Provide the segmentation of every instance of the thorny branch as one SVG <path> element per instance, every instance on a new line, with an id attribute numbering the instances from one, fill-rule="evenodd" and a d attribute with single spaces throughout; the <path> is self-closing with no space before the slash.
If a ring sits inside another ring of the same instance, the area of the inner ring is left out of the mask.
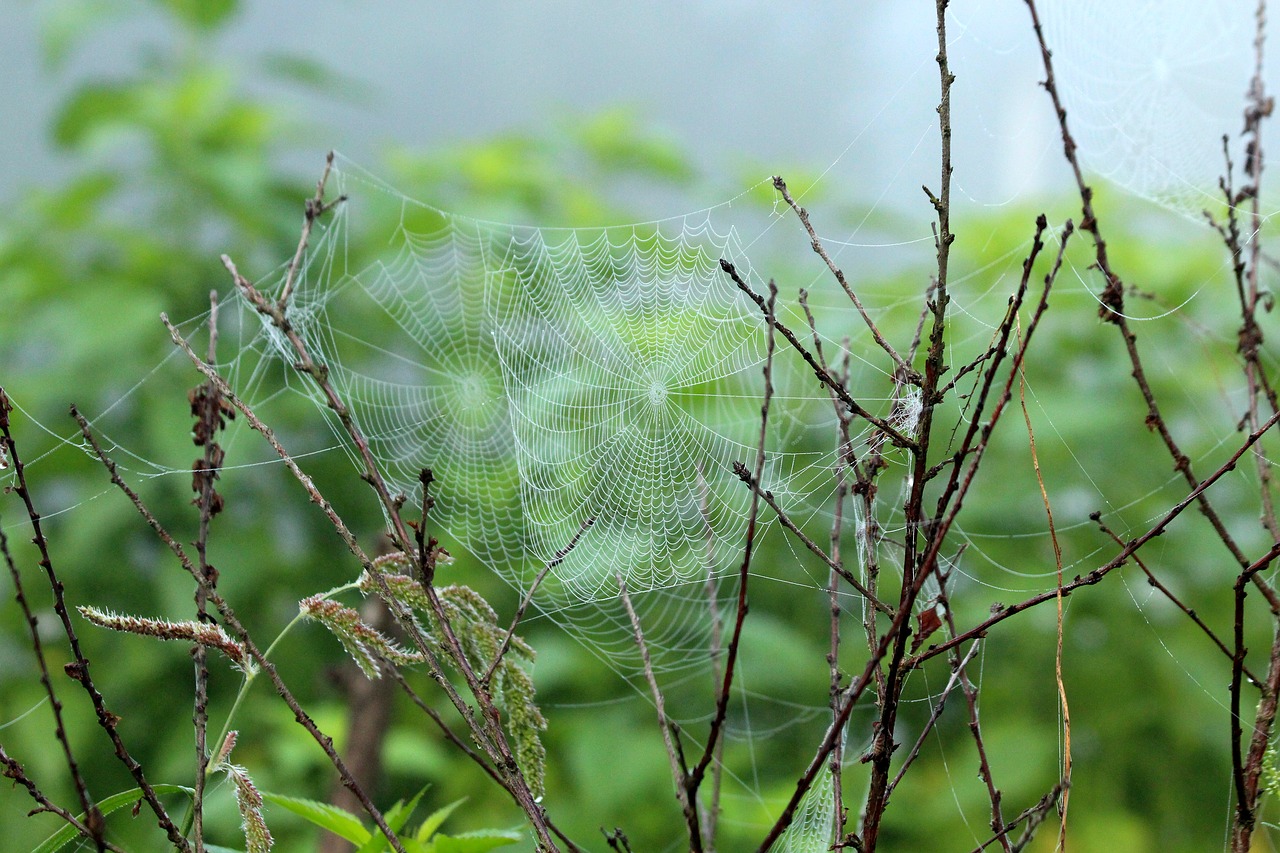
<path id="1" fill-rule="evenodd" d="M 826 250 L 811 223 L 808 211 L 798 205 L 791 195 L 784 180 L 779 176 L 773 176 L 772 181 L 775 188 L 796 214 L 809 236 L 813 250 L 825 263 L 863 319 L 876 342 L 893 361 L 897 374 L 907 378 L 915 385 L 921 381 L 920 377 L 898 353 L 881 332 L 866 310 L 856 292 L 849 284 L 844 273 L 835 263 Z"/>
<path id="2" fill-rule="evenodd" d="M 199 523 L 195 544 L 199 571 L 210 587 L 217 586 L 217 571 L 208 561 L 208 543 L 211 521 L 223 508 L 222 496 L 214 488 L 224 457 L 224 452 L 216 439 L 227 418 L 234 416 L 234 410 L 224 404 L 215 387 L 207 381 L 190 393 L 191 412 L 198 419 L 192 435 L 195 445 L 203 448 L 203 456 L 193 464 L 193 490 L 198 494 L 194 502 L 198 507 Z M 193 649 L 195 673 L 195 692 L 193 718 L 195 733 L 196 768 L 191 816 L 191 831 L 196 853 L 202 853 L 204 846 L 203 815 L 204 797 L 209 759 L 207 743 L 208 705 L 208 681 L 207 650 L 198 643 Z M 207 355 L 210 364 L 216 360 L 218 311 L 217 292 L 210 292 L 209 336 Z M 196 617 L 199 621 L 212 621 L 207 612 L 207 598 L 204 585 L 197 584 L 195 593 Z"/>
<path id="3" fill-rule="evenodd" d="M 39 564 L 44 573 L 53 596 L 53 607 L 69 645 L 73 660 L 64 666 L 67 676 L 80 684 L 88 696 L 98 724 L 113 745 L 115 755 L 134 779 L 162 829 L 176 849 L 184 852 L 190 849 L 185 838 L 169 816 L 141 766 L 124 744 L 118 729 L 120 717 L 107 708 L 105 698 L 95 684 L 90 673 L 90 663 L 83 651 L 66 606 L 65 589 L 55 570 L 41 521 L 27 482 L 24 464 L 11 433 L 10 424 L 11 402 L 0 388 L 0 434 L 16 479 L 14 490 L 25 505 L 40 557 Z M 90 830 L 89 838 L 100 850 L 105 849 L 105 823 L 101 812 L 92 800 L 71 749 L 62 718 L 62 706 L 53 687 L 41 648 L 35 617 L 24 602 L 23 607 L 41 672 L 41 679 L 55 716 L 55 730 L 85 815 L 85 827 Z M 5 557 L 18 594 L 22 595 L 19 575 L 6 546 Z"/>
<path id="4" fill-rule="evenodd" d="M 320 746 L 348 789 L 359 798 L 362 805 L 397 853 L 407 853 L 383 816 L 349 772 L 333 745 L 332 738 L 322 732 L 289 689 L 273 664 L 253 641 L 249 633 L 226 601 L 208 581 L 189 557 L 181 545 L 163 526 L 134 490 L 121 477 L 114 461 L 103 450 L 87 420 L 73 407 L 72 413 L 80 427 L 82 434 L 109 475 L 113 484 L 125 494 L 159 539 L 168 547 L 191 577 L 204 588 L 207 601 L 214 606 L 223 622 L 273 684 L 276 691 L 294 714 L 297 721 Z"/>

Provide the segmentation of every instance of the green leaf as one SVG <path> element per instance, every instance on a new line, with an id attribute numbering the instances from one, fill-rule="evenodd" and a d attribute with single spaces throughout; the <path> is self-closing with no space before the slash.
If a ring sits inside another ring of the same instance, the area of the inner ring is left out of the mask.
<path id="1" fill-rule="evenodd" d="M 414 835 L 415 839 L 424 842 L 430 840 L 432 836 L 449 816 L 455 810 L 464 802 L 466 798 L 462 798 L 437 810 L 425 819 Z"/>
<path id="2" fill-rule="evenodd" d="M 131 806 L 143 796 L 140 788 L 134 788 L 106 797 L 96 805 L 103 815 L 108 815 L 126 806 Z M 66 825 L 60 829 L 35 848 L 31 853 L 53 853 L 79 837 L 79 833 L 72 825 Z M 157 795 L 164 795 L 182 793 L 190 797 L 194 796 L 193 789 L 183 786 L 168 784 L 156 784 L 151 787 Z M 78 816 L 83 820 L 84 814 Z"/>
<path id="3" fill-rule="evenodd" d="M 384 813 L 384 819 L 390 829 L 398 835 L 412 814 L 421 798 L 429 786 L 424 786 L 409 802 L 399 801 Z M 371 834 L 371 838 L 359 848 L 356 853 L 375 853 L 386 848 L 387 840 L 380 830 L 375 829 Z"/>
<path id="4" fill-rule="evenodd" d="M 305 55 L 289 53 L 269 53 L 260 58 L 261 65 L 267 74 L 283 81 L 290 82 L 319 93 L 351 103 L 366 104 L 376 99 L 379 95 L 375 87 L 332 68 L 323 61 Z"/>
<path id="5" fill-rule="evenodd" d="M 95 32 L 101 32 L 112 19 L 123 17 L 126 10 L 126 5 L 108 0 L 64 0 L 53 4 L 42 4 L 38 11 L 41 15 L 41 41 L 45 59 L 53 68 L 60 68 L 66 61 L 71 52 Z"/>
<path id="6" fill-rule="evenodd" d="M 314 825 L 330 832 L 358 845 L 366 844 L 372 836 L 369 830 L 352 814 L 340 808 L 326 803 L 264 792 L 262 797 L 270 802 L 296 814 Z"/>
<path id="7" fill-rule="evenodd" d="M 81 146 L 90 138 L 110 129 L 127 127 L 136 125 L 140 102 L 139 89 L 136 85 L 127 83 L 100 83 L 83 85 L 67 100 L 56 117 L 53 126 L 53 138 L 57 145 L 69 148 Z"/>
<path id="8" fill-rule="evenodd" d="M 239 8 L 238 0 L 160 0 L 159 4 L 166 9 L 176 18 L 186 25 L 196 30 L 208 31 L 221 27 Z"/>
<path id="9" fill-rule="evenodd" d="M 519 842 L 522 836 L 520 832 L 512 830 L 479 830 L 454 836 L 439 835 L 435 840 L 434 853 L 480 853 Z"/>
<path id="10" fill-rule="evenodd" d="M 578 132 L 579 139 L 587 152 L 603 167 L 614 172 L 633 172 L 671 180 L 686 180 L 692 177 L 694 170 L 678 144 L 671 140 L 644 130 L 632 114 L 624 110 L 613 110 L 604 113 L 585 123 Z"/>

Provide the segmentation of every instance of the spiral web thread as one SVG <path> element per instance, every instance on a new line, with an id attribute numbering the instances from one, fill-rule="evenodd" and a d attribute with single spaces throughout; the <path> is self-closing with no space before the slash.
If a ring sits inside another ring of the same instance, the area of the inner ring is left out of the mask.
<path id="1" fill-rule="evenodd" d="M 1256 27 L 1254 3 L 1216 1 L 1174 4 L 1135 0 L 1043 3 L 1043 18 L 1062 94 L 1084 165 L 1130 191 L 1199 220 L 1203 209 L 1217 210 L 1222 200 L 1216 183 L 1224 171 L 1223 134 L 1238 132 L 1245 106 L 1245 87 L 1254 71 L 1252 44 Z M 1237 164 L 1244 162 L 1243 143 L 1232 139 L 1232 154 Z"/>
<path id="2" fill-rule="evenodd" d="M 751 495 L 733 465 L 753 462 L 758 449 L 765 352 L 764 318 L 719 266 L 724 257 L 760 289 L 733 229 L 716 230 L 712 210 L 668 221 L 595 229 L 544 229 L 496 224 L 453 216 L 372 184 L 359 174 L 340 170 L 335 177 L 351 198 L 319 241 L 291 308 L 294 325 L 350 409 L 391 487 L 419 502 L 421 469 L 433 471 L 431 524 L 524 593 L 546 567 L 534 601 L 537 608 L 568 627 L 615 664 L 635 655 L 633 632 L 618 591 L 624 581 L 643 624 L 657 670 L 707 665 L 710 609 L 722 607 L 718 578 L 738 572 Z M 800 518 L 814 517 L 834 489 L 833 404 L 816 382 L 794 382 L 796 366 L 774 365 L 775 384 L 809 390 L 808 396 L 779 394 L 772 405 L 763 486 Z M 345 233 L 353 216 L 389 224 L 388 250 L 367 265 L 346 255 Z M 767 507 L 759 517 L 766 530 L 776 526 Z M 273 336 L 280 357 L 289 358 L 287 343 Z"/>

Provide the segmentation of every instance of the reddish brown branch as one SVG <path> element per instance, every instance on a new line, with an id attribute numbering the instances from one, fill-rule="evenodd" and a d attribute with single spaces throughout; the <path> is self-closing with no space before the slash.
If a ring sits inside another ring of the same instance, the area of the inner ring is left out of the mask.
<path id="1" fill-rule="evenodd" d="M 697 789 L 714 757 L 727 713 L 743 627 L 748 610 L 747 590 L 759 511 L 759 492 L 753 488 L 747 520 L 742 562 L 738 574 L 738 597 L 734 624 L 726 651 L 723 680 L 717 693 L 715 710 L 702 756 L 687 776 L 691 799 L 695 798 Z M 769 281 L 769 298 L 763 306 L 766 320 L 766 357 L 763 369 L 764 386 L 757 451 L 754 469 L 754 480 L 759 482 L 763 474 L 769 411 L 773 395 L 772 367 L 775 348 L 775 330 L 779 328 L 775 312 L 777 289 L 775 282 Z M 722 264 L 736 281 L 741 281 L 731 266 L 722 260 Z M 701 844 L 700 837 L 695 843 Z"/>
<path id="2" fill-rule="evenodd" d="M 204 577 L 177 540 L 167 531 L 138 495 L 121 477 L 114 461 L 105 453 L 87 421 L 73 408 L 73 415 L 80 426 L 81 432 L 108 473 L 113 484 L 125 494 L 159 539 L 168 547 L 191 577 L 204 588 L 207 601 L 215 607 L 222 620 L 268 678 L 278 694 L 294 714 L 296 720 L 319 745 L 346 785 L 358 799 L 397 853 L 406 853 L 403 847 L 383 816 L 354 778 L 334 748 L 332 738 L 323 733 L 288 688 L 274 665 L 259 648 L 224 598 Z M 185 850 L 185 839 L 181 839 Z"/>

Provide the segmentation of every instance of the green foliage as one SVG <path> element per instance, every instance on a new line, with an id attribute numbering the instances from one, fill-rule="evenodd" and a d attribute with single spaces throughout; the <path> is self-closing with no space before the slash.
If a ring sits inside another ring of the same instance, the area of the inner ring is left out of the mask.
<path id="1" fill-rule="evenodd" d="M 143 793 L 139 787 L 122 791 L 103 799 L 96 804 L 98 809 L 105 817 L 127 807 L 132 807 L 139 803 Z M 41 843 L 32 849 L 32 853 L 55 853 L 73 842 L 77 842 L 80 837 L 78 832 L 73 826 L 66 824 Z M 161 797 L 177 794 L 183 794 L 189 798 L 194 795 L 194 790 L 184 786 L 168 784 L 157 784 L 152 787 Z M 83 821 L 85 815 L 81 814 L 77 817 Z"/>
<path id="2" fill-rule="evenodd" d="M 384 813 L 385 821 L 409 853 L 479 853 L 516 843 L 521 839 L 521 833 L 508 830 L 479 830 L 452 835 L 437 832 L 445 821 L 465 800 L 457 800 L 431 813 L 414 829 L 402 834 L 424 793 L 424 788 L 408 801 L 399 801 Z M 378 828 L 366 827 L 356 816 L 330 804 L 268 793 L 264 795 L 267 800 L 303 818 L 312 824 L 357 845 L 357 853 L 375 853 L 391 849 L 388 841 Z"/>
<path id="3" fill-rule="evenodd" d="M 0 380 L 39 422 L 57 425 L 69 396 L 113 411 L 101 422 L 135 454 L 140 472 L 184 469 L 192 456 L 182 390 L 196 379 L 175 360 L 154 316 L 196 316 L 228 282 L 216 256 L 230 247 L 244 270 L 269 270 L 293 252 L 300 203 L 316 176 L 284 170 L 281 155 L 325 148 L 319 134 L 290 120 L 287 104 L 249 96 L 242 73 L 210 47 L 239 4 L 174 0 L 148 6 L 178 33 L 122 78 L 73 81 L 50 132 L 79 170 L 62 185 L 34 187 L 0 216 L 0 268 L 5 269 L 4 310 L 0 310 Z M 1132 566 L 1107 591 L 1073 596 L 1068 613 L 1067 680 L 1075 718 L 1077 788 L 1072 793 L 1073 850 L 1201 850 L 1221 843 L 1222 784 L 1229 765 L 1220 695 L 1196 686 L 1224 681 L 1217 652 L 1160 606 L 1133 606 L 1148 586 Z M 678 818 L 650 706 L 642 702 L 592 705 L 614 697 L 616 673 L 561 635 L 530 624 L 528 638 L 515 637 L 493 679 L 519 759 L 541 792 L 547 755 L 565 771 L 544 780 L 548 804 L 567 804 L 562 823 L 571 836 L 590 838 L 600 823 L 625 825 L 638 849 L 663 849 Z M 682 149 L 623 111 L 567 124 L 556 138 L 517 133 L 434 152 L 392 150 L 384 167 L 405 192 L 486 217 L 564 225 L 626 220 L 625 206 L 600 188 L 633 180 L 675 188 L 699 179 Z M 1133 469 L 1129 454 L 1151 441 L 1126 371 L 1112 369 L 1119 350 L 1114 331 L 1093 320 L 1087 254 L 1068 254 L 1083 284 L 1062 290 L 1037 343 L 1045 356 L 1027 367 L 1038 411 L 1064 438 L 1039 448 L 1051 493 L 1077 503 L 1062 513 L 1081 519 L 1097 497 L 1087 472 L 1122 471 L 1113 501 L 1135 529 L 1179 496 L 1164 467 Z M 349 581 L 357 570 L 293 485 L 269 467 L 226 472 L 229 535 L 215 553 L 227 595 L 265 634 L 291 620 L 299 594 Z M 60 570 L 74 601 L 125 612 L 191 616 L 191 589 L 120 502 L 103 498 L 58 517 L 104 483 L 101 472 L 66 454 L 41 461 L 37 500 L 48 514 Z M 738 726 L 727 750 L 759 771 L 760 798 L 726 800 L 722 850 L 747 849 L 755 825 L 786 799 L 812 732 L 791 700 L 813 707 L 825 701 L 820 671 L 813 696 L 794 697 L 794 673 L 822 667 L 824 602 L 753 595 L 750 636 L 743 650 L 758 693 L 787 699 Z M 990 639 L 982 694 L 990 757 L 1007 804 L 1034 802 L 1056 769 L 1058 721 L 1051 671 L 1052 625 L 1030 613 Z M 90 631 L 84 639 L 109 700 L 124 707 L 123 735 L 155 779 L 190 777 L 190 665 L 183 651 Z M 1214 399 L 1233 350 L 1202 329 L 1224 327 L 1225 300 L 1200 299 L 1142 339 L 1156 365 L 1156 394 L 1173 399 L 1193 459 L 1213 458 L 1220 445 L 1196 399 Z M 972 815 L 983 792 L 965 787 L 976 761 L 953 697 L 941 727 L 945 751 L 929 748 L 896 798 L 885 833 L 893 849 L 932 849 L 957 830 L 955 799 Z M 1026 571 L 1046 564 L 1033 543 L 1004 535 L 1033 527 L 1043 509 L 1006 500 L 1029 476 L 1025 435 L 1005 424 L 969 501 L 968 532 L 989 563 Z M 484 776 L 426 738 L 416 717 L 394 719 L 389 739 L 421 751 L 394 755 L 384 781 L 397 831 L 409 826 L 424 778 L 446 780 L 450 797 L 467 792 L 473 805 L 455 817 L 471 826 L 504 825 L 515 818 Z M 1194 294 L 1223 264 L 1210 241 L 1149 229 L 1150 210 L 1103 211 L 1141 237 L 1108 232 L 1117 261 L 1135 283 L 1160 282 L 1161 292 L 1134 302 L 1158 314 Z M 331 771 L 268 691 L 258 691 L 239 707 L 243 761 L 268 789 L 323 797 Z M 972 323 L 970 341 L 985 342 L 1004 306 L 981 301 L 992 280 L 1016 276 L 1034 212 L 1007 208 L 967 221 L 955 248 L 964 305 L 991 309 Z M 475 669 L 484 672 L 502 642 L 515 597 L 461 553 L 450 571 L 467 580 L 440 587 L 441 599 Z M 48 744 L 47 714 L 15 719 L 41 700 L 11 607 L 3 615 L 0 704 L 8 744 Z M 1176 578 L 1205 620 L 1229 626 L 1232 603 L 1214 569 L 1219 558 L 1190 533 L 1169 533 L 1159 569 Z M 121 4 L 85 0 L 46 8 L 45 54 L 55 69 L 124 15 Z M 272 653 L 328 729 L 340 732 L 346 711 L 328 688 L 326 649 L 291 636 Z M 147 850 L 156 830 L 121 813 L 139 794 L 104 762 L 87 762 L 89 791 L 120 791 L 99 801 L 122 845 Z M 0 804 L 0 822 L 13 849 L 58 850 L 74 839 L 9 792 Z M 495 830 L 439 834 L 454 802 L 403 835 L 409 850 L 479 851 L 517 842 L 518 833 Z M 372 539 L 384 519 L 358 497 L 342 453 L 308 460 L 360 534 Z M 360 845 L 386 842 L 355 816 L 312 799 L 265 794 L 266 801 Z M 931 249 L 898 269 L 860 272 L 859 287 L 891 304 L 927 283 Z M 184 541 L 193 538 L 188 492 L 172 476 L 144 483 Z M 311 407 L 284 398 L 273 422 L 304 446 L 331 444 Z M 322 64 L 269 56 L 262 65 L 285 82 L 330 89 L 347 85 Z M 32 749 L 26 765 L 60 801 L 71 801 L 53 750 Z M 923 671 L 902 724 L 919 729 L 945 669 Z M 1081 524 L 1063 533 L 1068 559 L 1083 562 L 1099 547 L 1096 531 Z M 73 709 L 71 739 L 79 753 L 98 755 L 101 735 Z M 391 649 L 351 632 L 346 643 L 366 669 Z M 209 814 L 209 837 L 234 838 L 238 819 L 230 807 Z M 788 289 L 815 276 L 802 260 L 769 269 Z M 1007 586 L 1007 601 L 1044 581 L 1011 573 L 978 581 Z M 795 551 L 770 543 L 760 552 L 760 565 L 793 565 Z M 215 678 L 212 706 L 225 712 L 240 683 Z M 372 257 L 385 246 L 356 233 L 349 248 L 355 261 Z M 1253 530 L 1255 506 L 1233 505 L 1229 524 Z M 248 440 L 231 449 L 233 465 L 260 462 Z M 396 595 L 430 619 L 406 575 Z M 914 316 L 884 325 L 894 341 L 910 338 Z M 777 198 L 766 183 L 751 200 L 768 210 Z M 973 619 L 990 604 L 982 599 L 956 615 Z M 160 783 L 161 794 L 190 796 L 190 788 Z M 784 170 L 797 195 L 812 182 Z M 837 218 L 858 223 L 865 211 L 848 207 Z M 1274 756 L 1267 764 L 1267 790 L 1277 786 Z M 532 648 L 541 650 L 535 703 Z M 132 388 L 160 364 L 159 382 Z M 794 256 L 808 253 L 797 230 Z"/>

